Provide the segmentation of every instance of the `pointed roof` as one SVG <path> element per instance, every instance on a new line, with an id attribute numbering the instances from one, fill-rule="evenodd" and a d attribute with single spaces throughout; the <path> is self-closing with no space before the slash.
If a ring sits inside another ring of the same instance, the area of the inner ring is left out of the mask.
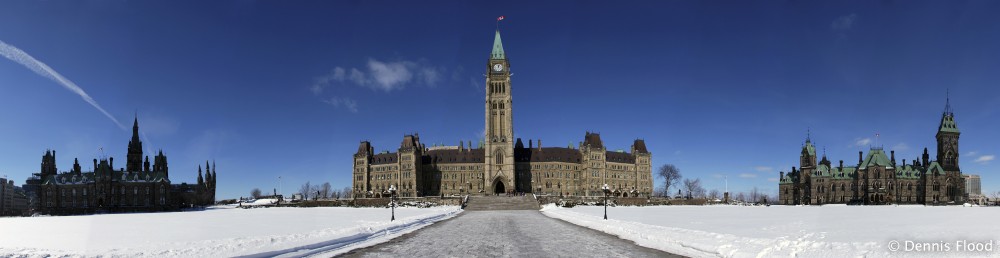
<path id="1" fill-rule="evenodd" d="M 863 162 L 859 166 L 859 168 L 863 168 L 871 166 L 890 167 L 892 166 L 890 159 L 886 156 L 884 151 L 880 148 L 871 148 L 870 152 Z"/>
<path id="2" fill-rule="evenodd" d="M 952 111 L 950 104 L 950 96 L 946 100 L 946 105 L 945 110 L 942 115 L 941 121 L 939 127 L 939 133 L 943 132 L 960 133 L 954 120 L 954 114 Z"/>
<path id="3" fill-rule="evenodd" d="M 815 146 L 811 141 L 807 139 L 807 140 L 802 148 L 802 152 L 803 154 L 807 154 L 810 156 L 815 157 L 816 155 L 816 150 Z"/>
<path id="4" fill-rule="evenodd" d="M 493 44 L 493 48 L 491 54 L 491 59 L 506 59 L 504 51 L 502 45 L 499 30 L 496 30 L 495 39 Z"/>

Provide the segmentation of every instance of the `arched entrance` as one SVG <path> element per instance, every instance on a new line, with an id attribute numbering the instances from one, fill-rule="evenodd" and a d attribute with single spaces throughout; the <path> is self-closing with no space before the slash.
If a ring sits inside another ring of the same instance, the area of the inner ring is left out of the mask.
<path id="1" fill-rule="evenodd" d="M 497 194 L 505 194 L 506 192 L 505 186 L 502 180 L 497 179 L 494 184 L 494 193 Z"/>

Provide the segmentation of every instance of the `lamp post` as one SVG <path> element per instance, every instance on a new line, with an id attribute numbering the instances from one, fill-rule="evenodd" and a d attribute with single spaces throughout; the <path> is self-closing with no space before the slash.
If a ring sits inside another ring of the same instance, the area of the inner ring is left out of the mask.
<path id="1" fill-rule="evenodd" d="M 607 184 L 602 185 L 602 189 L 605 195 L 604 204 L 604 220 L 607 220 L 607 202 L 608 196 L 610 192 L 609 188 Z"/>
<path id="2" fill-rule="evenodd" d="M 394 185 L 390 185 L 389 189 L 388 189 L 390 193 L 390 205 L 392 212 L 391 222 L 392 221 L 394 221 L 394 212 L 396 193 L 396 187 L 395 189 Z"/>

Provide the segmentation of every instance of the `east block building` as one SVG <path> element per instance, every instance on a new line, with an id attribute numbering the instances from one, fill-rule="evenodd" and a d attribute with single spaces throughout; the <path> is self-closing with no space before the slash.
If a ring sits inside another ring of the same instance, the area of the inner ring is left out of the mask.
<path id="1" fill-rule="evenodd" d="M 27 181 L 26 187 L 33 189 L 35 195 L 34 210 L 43 214 L 85 214 L 99 212 L 136 212 L 167 211 L 196 206 L 210 205 L 214 202 L 217 176 L 214 165 L 205 164 L 205 177 L 199 164 L 197 185 L 173 184 L 169 177 L 169 168 L 166 156 L 160 150 L 154 158 L 154 163 L 150 163 L 148 155 L 143 162 L 143 148 L 139 136 L 137 118 L 133 126 L 133 134 L 128 146 L 125 168 L 114 169 L 114 157 L 93 160 L 93 171 L 84 173 L 78 160 L 74 159 L 74 165 L 70 171 L 58 172 L 56 165 L 56 151 L 50 149 L 42 156 L 41 171 L 32 175 Z"/>
<path id="2" fill-rule="evenodd" d="M 382 197 L 390 186 L 396 186 L 399 196 L 408 197 L 471 194 L 528 193 L 542 193 L 556 195 L 589 196 L 603 195 L 602 185 L 607 184 L 616 195 L 627 197 L 648 197 L 652 191 L 651 155 L 642 139 L 635 139 L 629 151 L 611 151 L 606 148 L 599 134 L 587 132 L 578 146 L 556 147 L 542 147 L 542 140 L 529 140 L 526 147 L 520 138 L 514 139 L 513 110 L 510 64 L 502 46 L 500 34 L 497 30 L 487 66 L 484 101 L 485 135 L 479 146 L 473 148 L 471 143 L 460 142 L 458 146 L 433 146 L 429 148 L 422 143 L 418 134 L 405 135 L 396 152 L 375 153 L 374 148 L 368 141 L 362 141 L 353 158 L 353 194 L 355 198 Z"/>
<path id="3" fill-rule="evenodd" d="M 959 167 L 959 131 L 949 104 L 946 100 L 946 108 L 941 117 L 936 135 L 937 143 L 936 160 L 931 160 L 927 148 L 923 148 L 923 156 L 908 162 L 904 159 L 898 164 L 895 155 L 895 151 L 890 151 L 888 157 L 882 147 L 871 147 L 867 155 L 859 151 L 858 162 L 856 166 L 844 166 L 842 159 L 834 167 L 825 155 L 817 163 L 816 148 L 808 137 L 800 152 L 800 165 L 798 169 L 792 166 L 792 173 L 779 173 L 779 203 L 788 205 L 846 203 L 852 202 L 860 204 L 963 204 L 966 198 L 964 178 Z"/>

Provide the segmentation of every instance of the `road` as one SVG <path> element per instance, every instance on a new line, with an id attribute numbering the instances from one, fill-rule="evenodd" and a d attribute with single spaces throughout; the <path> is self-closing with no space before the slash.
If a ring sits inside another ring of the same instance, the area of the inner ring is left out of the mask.
<path id="1" fill-rule="evenodd" d="M 381 244 L 344 253 L 343 257 L 682 257 L 653 249 L 638 246 L 631 242 L 601 232 L 571 224 L 560 220 L 547 217 L 535 210 L 514 210 L 510 211 L 466 211 L 454 218 L 424 228 Z"/>

